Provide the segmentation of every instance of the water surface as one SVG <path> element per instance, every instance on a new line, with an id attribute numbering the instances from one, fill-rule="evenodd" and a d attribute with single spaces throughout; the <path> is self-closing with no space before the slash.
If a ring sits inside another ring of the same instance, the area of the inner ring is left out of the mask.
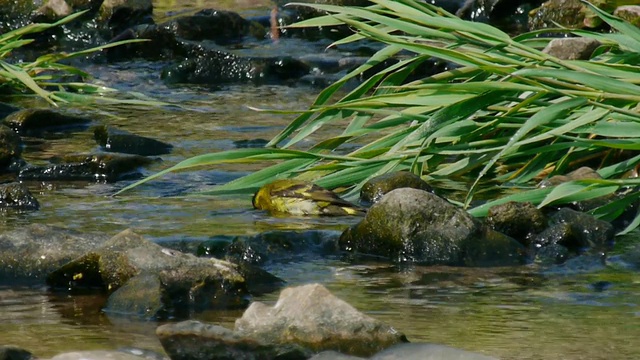
<path id="1" fill-rule="evenodd" d="M 508 359 L 638 359 L 640 354 L 640 279 L 636 273 L 609 270 L 589 275 L 542 275 L 533 267 L 489 269 L 471 269 L 444 267 L 413 267 L 401 268 L 380 264 L 348 264 L 339 259 L 313 257 L 303 260 L 269 265 L 267 269 L 293 285 L 320 281 L 337 295 L 361 310 L 394 326 L 411 340 L 441 343 Z M 251 209 L 250 197 L 212 198 L 183 196 L 189 192 L 199 191 L 258 169 L 259 165 L 233 165 L 168 175 L 117 198 L 109 196 L 129 182 L 112 184 L 88 182 L 57 183 L 33 182 L 27 183 L 41 203 L 41 211 L 27 214 L 5 214 L 0 220 L 0 230 L 8 231 L 30 223 L 41 223 L 91 233 L 113 234 L 131 227 L 154 241 L 201 241 L 217 235 L 248 235 L 276 229 L 302 230 L 315 229 L 341 230 L 356 220 L 311 218 L 299 219 L 274 218 Z M 235 140 L 270 139 L 294 117 L 254 111 L 249 107 L 296 110 L 308 108 L 319 90 L 310 87 L 234 85 L 215 89 L 197 88 L 168 88 L 159 81 L 159 70 L 163 64 L 138 62 L 126 64 L 89 66 L 87 70 L 106 85 L 129 91 L 136 91 L 182 106 L 173 108 L 102 107 L 98 110 L 75 109 L 90 115 L 97 124 L 106 124 L 171 143 L 176 150 L 144 170 L 146 176 L 194 155 L 235 148 Z M 108 316 L 100 311 L 105 299 L 101 294 L 74 295 L 48 292 L 45 287 L 0 287 L 0 344 L 14 344 L 30 350 L 39 357 L 48 357 L 63 351 L 115 348 L 133 346 L 162 351 L 154 333 L 157 323 Z M 48 157 L 68 153 L 95 151 L 97 147 L 90 132 L 78 132 L 45 140 L 33 139 L 25 150 L 25 159 L 33 163 L 44 162 Z M 267 13 L 272 5 L 265 1 L 156 1 L 156 16 L 158 20 L 208 7 L 239 10 L 246 14 Z M 241 311 L 200 313 L 196 318 L 231 326 Z M 286 41 L 271 45 L 263 44 L 263 51 L 288 51 Z M 269 294 L 255 300 L 274 302 L 278 294 Z M 328 128 L 315 137 L 325 136 L 339 130 Z"/>

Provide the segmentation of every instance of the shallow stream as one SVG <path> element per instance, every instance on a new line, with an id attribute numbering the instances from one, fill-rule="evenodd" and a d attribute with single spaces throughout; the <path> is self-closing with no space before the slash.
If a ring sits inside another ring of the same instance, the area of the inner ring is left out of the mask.
<path id="1" fill-rule="evenodd" d="M 337 295 L 360 310 L 394 326 L 411 340 L 441 343 L 507 359 L 639 359 L 640 353 L 640 277 L 637 273 L 609 270 L 583 275 L 558 274 L 542 276 L 532 267 L 487 269 L 440 267 L 397 267 L 379 264 L 351 265 L 338 259 L 318 257 L 269 266 L 268 270 L 293 285 L 320 281 Z M 0 217 L 0 231 L 8 231 L 34 222 L 90 233 L 115 234 L 130 227 L 154 241 L 201 241 L 217 235 L 255 234 L 270 230 L 341 230 L 356 220 L 350 219 L 282 219 L 252 210 L 249 197 L 219 198 L 185 197 L 179 195 L 224 182 L 256 169 L 253 165 L 236 165 L 169 175 L 117 198 L 109 196 L 128 183 L 28 183 L 41 205 L 40 211 L 26 214 L 6 214 Z M 146 176 L 193 155 L 234 148 L 234 140 L 269 139 L 294 117 L 252 111 L 249 107 L 285 109 L 306 109 L 320 89 L 308 87 L 235 85 L 213 90 L 200 88 L 167 88 L 159 79 L 160 64 L 137 62 L 112 65 L 92 65 L 87 70 L 107 85 L 130 91 L 139 91 L 158 99 L 180 104 L 182 109 L 149 109 L 115 107 L 89 112 L 97 124 L 106 124 L 171 143 L 175 146 L 173 152 L 145 170 Z M 163 351 L 154 334 L 157 323 L 108 316 L 100 311 L 104 298 L 94 294 L 77 295 L 53 294 L 40 287 L 0 287 L 0 343 L 24 347 L 40 357 L 48 357 L 64 351 L 115 348 L 131 346 Z M 42 140 L 34 139 L 25 150 L 24 159 L 36 163 L 53 155 L 92 151 L 97 147 L 89 131 Z M 251 15 L 268 13 L 270 5 L 267 1 L 157 1 L 155 9 L 158 20 L 180 13 L 206 7 L 224 8 Z M 196 318 L 232 326 L 240 311 L 199 313 Z M 276 293 L 256 299 L 271 302 L 278 298 Z"/>

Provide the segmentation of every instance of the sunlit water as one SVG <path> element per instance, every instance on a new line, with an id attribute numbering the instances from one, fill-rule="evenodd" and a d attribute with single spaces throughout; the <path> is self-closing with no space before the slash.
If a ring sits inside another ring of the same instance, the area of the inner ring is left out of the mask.
<path id="1" fill-rule="evenodd" d="M 586 275 L 542 275 L 534 268 L 471 269 L 442 267 L 416 267 L 400 268 L 379 264 L 349 264 L 337 259 L 316 257 L 308 260 L 268 265 L 266 269 L 293 285 L 318 281 L 359 309 L 394 326 L 411 340 L 441 343 L 508 359 L 640 359 L 640 277 L 636 274 L 611 271 Z M 33 222 L 69 228 L 84 232 L 114 234 L 129 227 L 158 242 L 175 240 L 201 241 L 216 235 L 254 234 L 275 229 L 305 230 L 312 229 L 341 230 L 354 221 L 341 219 L 279 219 L 251 209 L 250 197 L 218 198 L 186 197 L 182 195 L 225 182 L 257 169 L 256 165 L 235 165 L 169 175 L 117 198 L 109 196 L 129 182 L 112 184 L 80 182 L 59 184 L 28 183 L 41 205 L 41 210 L 30 214 L 7 214 L 0 219 L 0 230 L 7 231 Z M 171 143 L 175 146 L 174 151 L 143 171 L 147 175 L 194 155 L 234 148 L 233 140 L 270 139 L 294 117 L 254 111 L 248 107 L 271 109 L 306 109 L 319 90 L 307 87 L 235 85 L 216 90 L 193 88 L 168 88 L 159 81 L 159 64 L 138 63 L 90 67 L 86 69 L 107 85 L 130 91 L 142 92 L 157 99 L 180 104 L 183 109 L 102 108 L 100 112 L 87 112 L 99 124 L 106 124 Z M 157 323 L 110 317 L 100 311 L 105 298 L 94 294 L 85 295 L 51 294 L 44 288 L 2 287 L 0 291 L 0 344 L 14 344 L 33 351 L 37 356 L 44 357 L 71 350 L 110 349 L 131 346 L 163 351 L 154 334 Z M 97 149 L 90 132 L 79 132 L 26 147 L 24 158 L 36 163 L 58 154 L 93 151 Z M 253 14 L 269 11 L 268 2 L 168 1 L 157 3 L 156 18 L 161 19 L 209 6 L 236 9 Z M 199 319 L 231 326 L 241 311 L 200 313 Z M 273 302 L 278 294 L 270 294 L 256 300 Z"/>

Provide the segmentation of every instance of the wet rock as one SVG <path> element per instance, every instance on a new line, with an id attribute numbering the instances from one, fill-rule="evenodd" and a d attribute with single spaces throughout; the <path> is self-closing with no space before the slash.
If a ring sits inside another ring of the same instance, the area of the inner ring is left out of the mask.
<path id="1" fill-rule="evenodd" d="M 51 131 L 72 130 L 82 128 L 86 128 L 91 121 L 90 119 L 68 115 L 46 109 L 26 109 L 11 113 L 4 119 L 3 123 L 21 135 L 34 136 L 38 136 L 45 132 Z"/>
<path id="2" fill-rule="evenodd" d="M 269 360 L 273 359 L 304 360 L 312 356 L 311 351 L 295 344 L 268 344 L 252 338 L 243 336 L 223 327 L 191 320 L 173 324 L 168 324 L 158 327 L 156 332 L 164 349 L 172 360 L 234 360 L 238 359 L 249 360 Z"/>
<path id="3" fill-rule="evenodd" d="M 35 20 L 38 22 L 54 22 L 72 14 L 74 11 L 72 7 L 64 0 L 49 0 L 40 6 L 36 11 Z"/>
<path id="4" fill-rule="evenodd" d="M 12 113 L 20 110 L 20 108 L 14 106 L 9 104 L 0 102 L 0 118 L 4 119 L 7 116 Z"/>
<path id="5" fill-rule="evenodd" d="M 612 265 L 618 268 L 640 270 L 640 243 L 635 243 L 631 248 L 626 250 L 623 254 L 613 256 L 607 259 L 607 264 Z"/>
<path id="6" fill-rule="evenodd" d="M 614 15 L 623 19 L 636 26 L 636 27 L 640 27 L 640 5 L 624 5 L 626 6 L 621 6 L 615 9 Z"/>
<path id="7" fill-rule="evenodd" d="M 545 215 L 531 203 L 508 202 L 504 204 L 491 207 L 485 220 L 486 225 L 493 229 L 511 237 L 517 240 L 526 246 L 530 243 L 532 238 L 546 228 L 547 224 L 547 219 Z"/>
<path id="8" fill-rule="evenodd" d="M 23 1 L 0 1 L 0 33 L 2 34 L 20 27 L 28 25 L 31 21 L 31 14 L 38 6 L 37 2 L 29 0 L 25 0 Z"/>
<path id="9" fill-rule="evenodd" d="M 104 0 L 101 4 L 96 19 L 98 24 L 109 29 L 110 35 L 117 34 L 133 26 L 143 24 L 149 24 L 153 22 L 152 17 L 153 5 L 151 0 Z"/>
<path id="10" fill-rule="evenodd" d="M 592 273 L 604 271 L 606 267 L 605 257 L 601 254 L 585 254 L 570 259 L 563 263 L 564 264 L 555 265 L 543 271 L 543 274 L 548 275 L 562 275 L 560 276 Z"/>
<path id="11" fill-rule="evenodd" d="M 370 360 L 457 360 L 498 360 L 496 358 L 443 345 L 424 343 L 407 343 L 395 345 L 384 350 L 370 358 Z"/>
<path id="12" fill-rule="evenodd" d="M 173 147 L 172 145 L 158 140 L 134 134 L 127 131 L 117 129 L 107 126 L 99 126 L 94 129 L 94 137 L 98 144 L 106 151 L 146 156 L 167 154 L 171 152 Z"/>
<path id="13" fill-rule="evenodd" d="M 320 4 L 327 4 L 341 6 L 368 6 L 372 3 L 368 0 L 305 0 L 297 2 L 293 4 L 286 0 L 275 0 L 278 10 L 274 14 L 275 21 L 278 25 L 279 36 L 291 36 L 300 37 L 312 41 L 325 38 L 337 40 L 353 33 L 348 26 L 339 26 L 323 27 L 287 28 L 287 26 L 300 21 L 320 16 L 326 15 L 326 12 L 314 8 L 310 6 L 298 5 L 299 3 Z"/>
<path id="14" fill-rule="evenodd" d="M 21 140 L 19 135 L 18 135 L 12 130 L 6 126 L 0 124 L 0 169 L 6 168 L 8 166 L 17 158 L 19 157 L 22 151 Z"/>
<path id="15" fill-rule="evenodd" d="M 149 158 L 137 155 L 111 154 L 95 154 L 93 155 L 70 155 L 59 158 L 52 159 L 53 164 L 46 166 L 28 166 L 20 170 L 18 177 L 23 180 L 66 181 L 76 181 L 80 180 L 89 181 L 100 181 L 113 182 L 124 179 L 135 178 L 141 176 L 137 169 L 151 163 L 155 160 Z"/>
<path id="16" fill-rule="evenodd" d="M 565 175 L 556 175 L 542 181 L 537 186 L 543 188 L 549 186 L 555 186 L 566 182 L 578 180 L 601 179 L 601 177 L 594 169 L 585 166 L 570 172 Z M 585 212 L 606 204 L 617 195 L 611 194 L 609 195 L 573 203 L 570 206 L 577 210 Z"/>
<path id="17" fill-rule="evenodd" d="M 564 60 L 588 60 L 596 49 L 600 46 L 600 42 L 594 39 L 584 38 L 563 38 L 559 39 L 552 39 L 543 51 L 548 54 Z"/>
<path id="18" fill-rule="evenodd" d="M 550 217 L 550 226 L 535 237 L 533 243 L 539 247 L 555 244 L 559 244 L 569 249 L 570 251 L 579 253 L 589 248 L 593 248 L 602 250 L 608 248 L 612 245 L 615 234 L 613 226 L 607 222 L 596 218 L 588 214 L 580 212 L 567 208 L 563 208 Z"/>
<path id="19" fill-rule="evenodd" d="M 297 79 L 308 73 L 310 68 L 305 64 L 290 57 L 274 58 L 244 58 L 226 52 L 214 50 L 205 52 L 195 58 L 188 59 L 179 64 L 163 70 L 162 79 L 169 84 L 187 84 L 216 85 L 228 83 L 245 82 L 251 81 L 260 84 L 281 83 L 288 80 Z"/>
<path id="20" fill-rule="evenodd" d="M 107 51 L 109 61 L 120 61 L 137 57 L 142 57 L 148 59 L 162 59 L 185 58 L 192 59 L 202 55 L 206 51 L 202 41 L 209 40 L 221 45 L 242 41 L 245 36 L 252 35 L 257 38 L 264 38 L 266 30 L 259 23 L 246 20 L 235 12 L 204 9 L 191 16 L 183 16 L 158 25 L 150 24 L 142 24 L 125 30 L 114 37 L 111 41 L 135 39 L 146 39 L 150 41 L 115 47 Z"/>
<path id="21" fill-rule="evenodd" d="M 571 257 L 569 250 L 564 246 L 557 243 L 553 243 L 551 244 L 540 248 L 535 255 L 534 261 L 539 264 L 544 265 L 552 265 L 561 264 Z"/>
<path id="22" fill-rule="evenodd" d="M 110 40 L 110 42 L 137 39 L 146 39 L 147 41 L 121 45 L 104 50 L 107 60 L 113 62 L 124 61 L 136 58 L 142 58 L 150 60 L 160 60 L 173 59 L 174 57 L 187 56 L 193 45 L 185 44 L 177 39 L 176 35 L 167 28 L 152 24 L 142 24 L 127 29 L 120 33 Z"/>
<path id="23" fill-rule="evenodd" d="M 268 142 L 268 140 L 258 138 L 258 139 L 241 140 L 237 140 L 233 142 L 234 146 L 238 148 L 260 148 L 265 147 Z"/>
<path id="24" fill-rule="evenodd" d="M 303 232 L 281 231 L 271 231 L 252 236 L 241 236 L 230 239 L 213 239 L 202 243 L 198 250 L 198 255 L 208 255 L 218 257 L 223 257 L 235 263 L 246 263 L 256 265 L 262 265 L 268 262 L 279 261 L 295 261 L 313 254 L 327 255 L 337 253 L 337 243 L 340 233 L 332 231 L 309 231 Z"/>
<path id="25" fill-rule="evenodd" d="M 235 12 L 210 9 L 204 9 L 191 16 L 183 16 L 171 21 L 159 25 L 182 39 L 199 41 L 206 40 L 211 40 L 221 44 L 237 42 L 250 33 L 252 23 L 245 19 Z"/>
<path id="26" fill-rule="evenodd" d="M 555 175 L 551 177 L 540 182 L 537 186 L 542 188 L 550 186 L 555 186 L 566 182 L 575 180 L 592 179 L 600 179 L 602 178 L 596 171 L 589 167 L 582 167 L 563 175 Z"/>
<path id="27" fill-rule="evenodd" d="M 59 354 L 51 358 L 50 360 L 147 360 L 146 357 L 133 354 L 133 353 L 121 351 L 97 350 L 91 350 L 87 351 L 80 351 L 70 352 Z"/>
<path id="28" fill-rule="evenodd" d="M 15 346 L 7 345 L 0 345 L 0 360 L 30 360 L 35 358 L 32 353 L 24 349 Z"/>
<path id="29" fill-rule="evenodd" d="M 235 323 L 235 330 L 237 334 L 255 338 L 267 343 L 276 343 L 283 344 L 294 343 L 317 351 L 338 349 L 347 354 L 367 356 L 396 343 L 406 342 L 406 337 L 391 327 L 360 312 L 347 303 L 336 297 L 320 284 L 310 284 L 302 286 L 284 289 L 275 305 L 271 306 L 255 301 Z"/>
<path id="30" fill-rule="evenodd" d="M 232 308 L 244 305 L 248 295 L 245 278 L 239 273 L 235 265 L 224 260 L 198 258 L 194 256 L 167 249 L 150 242 L 130 230 L 126 230 L 110 239 L 101 247 L 90 251 L 58 268 L 47 277 L 47 282 L 51 287 L 68 289 L 101 288 L 109 292 L 113 292 L 128 284 L 129 280 L 138 275 L 145 275 L 147 278 L 138 278 L 137 283 L 132 283 L 130 289 L 125 289 L 106 311 L 114 313 L 139 314 L 140 309 L 154 309 L 154 315 L 161 313 L 180 318 L 186 316 L 192 312 L 213 308 Z M 142 298 L 135 294 L 137 289 L 148 289 L 146 293 L 157 297 Z M 154 291 L 155 282 L 151 276 L 156 276 L 162 286 L 160 291 Z M 159 301 L 164 306 L 161 311 L 156 307 Z M 128 293 L 132 298 L 123 298 Z M 139 300 L 145 302 L 140 305 Z M 134 285 L 143 285 L 138 288 Z"/>
<path id="31" fill-rule="evenodd" d="M 108 314 L 114 313 L 132 315 L 143 319 L 154 320 L 167 318 L 168 314 L 163 302 L 163 288 L 160 277 L 156 274 L 146 273 L 134 276 L 109 296 L 104 311 Z"/>
<path id="32" fill-rule="evenodd" d="M 466 243 L 464 251 L 464 265 L 474 267 L 512 266 L 521 265 L 525 261 L 527 253 L 526 248 L 513 238 L 502 233 L 489 228 L 485 228 L 481 237 L 470 240 Z"/>
<path id="33" fill-rule="evenodd" d="M 392 190 L 400 188 L 411 188 L 423 190 L 429 192 L 433 192 L 433 188 L 418 176 L 412 173 L 405 171 L 401 171 L 378 176 L 366 182 L 363 186 L 360 195 L 360 201 L 367 203 L 375 203 L 380 200 L 381 197 Z"/>
<path id="34" fill-rule="evenodd" d="M 365 217 L 359 224 L 346 230 L 339 240 L 340 248 L 346 251 L 382 257 L 395 262 L 414 262 L 426 264 L 463 265 L 464 249 L 467 243 L 478 236 L 480 227 L 478 222 L 467 213 L 434 194 L 421 190 L 406 188 L 390 191 L 377 203 L 370 208 Z"/>
<path id="35" fill-rule="evenodd" d="M 15 182 L 15 183 L 0 184 L 0 210 L 12 209 L 20 211 L 30 211 L 39 209 L 39 203 L 35 197 L 31 193 L 27 187 L 23 184 Z"/>
<path id="36" fill-rule="evenodd" d="M 97 248 L 107 240 L 109 236 L 99 235 L 82 234 L 68 230 L 33 224 L 14 231 L 0 233 L 0 283 L 14 283 L 22 281 L 40 282 L 51 272 L 71 260 L 90 250 Z"/>
<path id="37" fill-rule="evenodd" d="M 527 15 L 531 9 L 538 7 L 544 0 L 467 0 L 457 10 L 452 12 L 461 18 L 473 21 L 489 23 L 510 33 L 514 32 L 519 33 L 527 30 Z"/>

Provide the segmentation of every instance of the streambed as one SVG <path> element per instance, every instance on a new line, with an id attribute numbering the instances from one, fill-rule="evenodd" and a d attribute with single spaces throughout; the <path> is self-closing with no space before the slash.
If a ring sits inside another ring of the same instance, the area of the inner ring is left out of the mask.
<path id="1" fill-rule="evenodd" d="M 508 359 L 637 359 L 640 354 L 640 278 L 637 273 L 609 270 L 580 275 L 562 273 L 542 276 L 532 267 L 485 269 L 438 267 L 397 267 L 380 264 L 351 265 L 339 259 L 318 256 L 271 265 L 266 269 L 293 285 L 320 281 L 337 295 L 361 310 L 403 331 L 410 340 L 441 343 Z M 292 219 L 274 218 L 253 210 L 249 197 L 219 198 L 185 197 L 179 195 L 227 181 L 258 168 L 253 165 L 233 165 L 187 173 L 169 175 L 117 198 L 109 197 L 129 182 L 123 181 L 113 184 L 80 182 L 54 183 L 29 182 L 28 186 L 41 203 L 40 211 L 24 214 L 6 213 L 0 220 L 0 229 L 7 231 L 32 223 L 52 225 L 88 233 L 115 234 L 129 227 L 158 243 L 179 241 L 196 242 L 220 235 L 249 235 L 271 230 L 341 230 L 358 220 L 325 218 Z M 205 88 L 169 88 L 159 80 L 159 63 L 134 62 L 111 65 L 91 65 L 86 69 L 107 85 L 121 89 L 142 92 L 155 98 L 180 104 L 183 108 L 161 109 L 118 107 L 85 110 L 98 122 L 174 144 L 174 151 L 143 171 L 147 175 L 194 155 L 233 148 L 234 140 L 270 139 L 293 117 L 253 111 L 247 107 L 287 109 L 304 109 L 312 102 L 319 89 L 306 86 L 232 85 L 213 90 Z M 101 295 L 50 293 L 43 287 L 15 286 L 0 288 L 0 344 L 14 344 L 28 349 L 40 357 L 48 357 L 64 351 L 114 348 L 132 346 L 162 351 L 154 333 L 157 323 L 104 315 L 100 310 L 105 298 Z M 35 163 L 52 155 L 96 150 L 91 132 L 78 132 L 48 139 L 44 144 L 34 140 L 25 150 L 24 159 Z M 155 16 L 160 18 L 190 10 L 214 6 L 249 14 L 267 13 L 271 5 L 266 2 L 244 2 L 182 1 L 178 5 L 173 2 L 157 2 Z M 213 311 L 197 315 L 199 319 L 231 326 L 241 311 Z M 255 300 L 273 302 L 278 294 L 269 294 Z"/>

